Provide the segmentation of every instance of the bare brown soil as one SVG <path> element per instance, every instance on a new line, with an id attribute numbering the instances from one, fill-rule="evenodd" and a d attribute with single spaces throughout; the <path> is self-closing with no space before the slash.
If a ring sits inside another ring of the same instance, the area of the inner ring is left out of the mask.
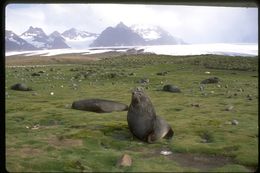
<path id="1" fill-rule="evenodd" d="M 119 56 L 123 54 L 124 53 L 116 52 L 107 52 L 105 53 L 93 54 L 87 55 L 83 55 L 79 53 L 70 54 L 66 54 L 50 56 L 45 56 L 37 55 L 33 56 L 17 55 L 5 57 L 5 62 L 6 66 L 23 65 L 41 65 L 60 64 L 69 64 L 82 63 L 91 61 L 95 61 L 100 60 L 104 58 L 107 58 Z"/>

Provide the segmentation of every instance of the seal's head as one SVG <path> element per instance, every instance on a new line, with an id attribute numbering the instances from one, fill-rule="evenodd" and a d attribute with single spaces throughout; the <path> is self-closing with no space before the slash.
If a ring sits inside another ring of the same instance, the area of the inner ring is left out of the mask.
<path id="1" fill-rule="evenodd" d="M 144 92 L 143 88 L 139 87 L 135 88 L 132 90 L 132 100 L 131 104 L 133 105 L 137 105 L 138 104 L 142 101 L 146 100 L 146 96 L 147 97 Z"/>

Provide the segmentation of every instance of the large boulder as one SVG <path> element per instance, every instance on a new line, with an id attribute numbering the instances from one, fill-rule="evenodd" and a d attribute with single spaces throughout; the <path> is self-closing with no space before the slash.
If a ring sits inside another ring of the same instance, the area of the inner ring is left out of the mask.
<path id="1" fill-rule="evenodd" d="M 181 91 L 177 86 L 171 85 L 167 84 L 169 85 L 164 85 L 163 87 L 163 91 L 171 92 L 176 93 L 180 93 Z"/>
<path id="2" fill-rule="evenodd" d="M 75 101 L 72 103 L 72 109 L 82 110 L 87 111 L 101 113 L 107 113 L 115 111 L 124 111 L 128 110 L 128 105 L 125 105 L 125 104 L 113 101 L 101 99 L 87 99 L 83 100 Z"/>
<path id="3" fill-rule="evenodd" d="M 218 77 L 212 77 L 207 79 L 206 79 L 202 81 L 201 80 L 201 84 L 209 84 L 218 83 L 220 81 Z"/>
<path id="4" fill-rule="evenodd" d="M 18 83 L 11 86 L 12 91 L 13 90 L 24 91 L 32 91 L 32 89 L 25 84 L 21 83 Z"/>

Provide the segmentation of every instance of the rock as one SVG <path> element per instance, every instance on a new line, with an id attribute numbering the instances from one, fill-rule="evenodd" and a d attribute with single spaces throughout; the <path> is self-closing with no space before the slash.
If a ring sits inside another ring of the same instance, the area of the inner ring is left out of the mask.
<path id="1" fill-rule="evenodd" d="M 227 121 L 223 124 L 227 125 L 231 125 L 233 123 L 231 121 Z"/>
<path id="2" fill-rule="evenodd" d="M 200 107 L 200 104 L 196 103 L 192 103 L 191 106 L 196 107 Z"/>
<path id="3" fill-rule="evenodd" d="M 232 125 L 238 125 L 240 123 L 236 120 L 233 120 L 231 121 Z"/>
<path id="4" fill-rule="evenodd" d="M 181 91 L 177 86 L 171 85 L 167 84 L 169 85 L 164 85 L 163 87 L 163 91 L 171 92 L 176 93 L 180 93 Z"/>
<path id="5" fill-rule="evenodd" d="M 248 100 L 252 100 L 252 96 L 249 94 L 248 93 L 247 98 Z"/>
<path id="6" fill-rule="evenodd" d="M 164 156 L 168 155 L 171 155 L 173 153 L 170 151 L 163 150 L 159 153 L 162 155 L 166 155 Z"/>
<path id="7" fill-rule="evenodd" d="M 40 76 L 40 74 L 38 73 L 32 73 L 31 76 Z"/>
<path id="8" fill-rule="evenodd" d="M 149 79 L 145 78 L 147 79 L 141 79 L 137 82 L 143 84 L 148 84 L 149 83 Z"/>
<path id="9" fill-rule="evenodd" d="M 157 75 L 164 76 L 169 73 L 167 72 L 169 71 L 162 71 L 164 72 L 159 72 L 155 74 Z"/>
<path id="10" fill-rule="evenodd" d="M 135 76 L 136 74 L 132 72 L 128 74 L 130 75 L 128 76 Z"/>
<path id="11" fill-rule="evenodd" d="M 26 86 L 26 85 L 22 83 L 18 83 L 11 86 L 12 91 L 13 90 L 24 91 L 32 91 L 32 89 L 31 88 Z"/>
<path id="12" fill-rule="evenodd" d="M 231 111 L 234 107 L 235 106 L 229 106 L 225 109 L 227 111 Z"/>
<path id="13" fill-rule="evenodd" d="M 204 86 L 202 85 L 199 86 L 200 91 L 204 91 Z"/>
<path id="14" fill-rule="evenodd" d="M 207 84 L 218 83 L 219 82 L 219 78 L 215 77 L 211 77 L 211 78 L 206 79 L 202 81 L 201 80 L 201 84 Z"/>
<path id="15" fill-rule="evenodd" d="M 241 92 L 245 91 L 243 90 L 245 89 L 240 88 L 236 91 Z"/>
<path id="16" fill-rule="evenodd" d="M 117 102 L 108 100 L 100 99 L 87 99 L 83 100 L 75 101 L 72 103 L 72 109 L 74 109 L 88 111 L 100 113 L 107 113 L 115 111 L 124 111 L 128 110 L 128 106 L 124 104 Z"/>
<path id="17" fill-rule="evenodd" d="M 117 162 L 117 166 L 119 167 L 123 166 L 123 167 L 127 166 L 131 166 L 132 164 L 132 158 L 127 154 L 123 154 Z"/>

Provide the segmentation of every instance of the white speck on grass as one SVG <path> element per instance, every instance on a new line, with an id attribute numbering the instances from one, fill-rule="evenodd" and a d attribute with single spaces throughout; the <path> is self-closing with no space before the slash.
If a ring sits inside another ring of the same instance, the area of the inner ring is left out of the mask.
<path id="1" fill-rule="evenodd" d="M 54 92 L 51 92 L 50 95 L 54 95 Z"/>
<path id="2" fill-rule="evenodd" d="M 159 153 L 162 155 L 166 155 L 164 156 L 169 155 L 173 153 L 170 151 L 164 151 L 164 150 Z"/>

